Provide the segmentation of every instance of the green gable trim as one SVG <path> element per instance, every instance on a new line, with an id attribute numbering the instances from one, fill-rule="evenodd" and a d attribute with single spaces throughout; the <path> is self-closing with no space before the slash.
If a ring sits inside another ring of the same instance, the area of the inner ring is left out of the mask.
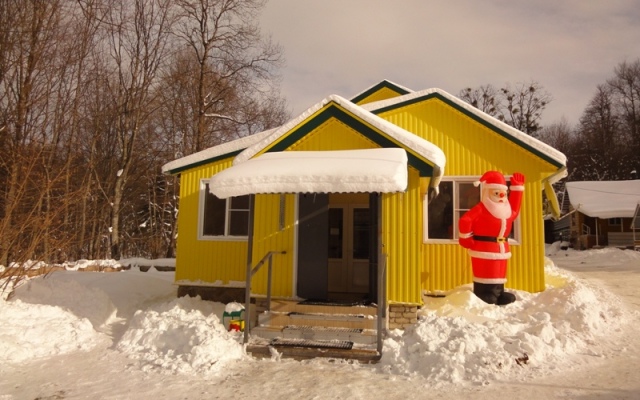
<path id="1" fill-rule="evenodd" d="M 202 160 L 167 171 L 168 174 L 175 175 L 187 170 L 218 161 L 232 157 L 236 156 L 245 149 L 241 149 L 232 152 L 220 155 L 206 159 Z"/>
<path id="2" fill-rule="evenodd" d="M 404 95 L 410 93 L 409 91 L 391 83 L 388 81 L 384 80 L 371 88 L 353 98 L 350 101 L 355 104 L 371 95 L 380 90 L 384 88 L 388 88 L 394 91 L 400 95 Z"/>
<path id="3" fill-rule="evenodd" d="M 514 137 L 496 126 L 472 113 L 463 107 L 438 93 L 431 93 L 426 95 L 414 98 L 409 100 L 371 111 L 373 113 L 377 115 L 389 111 L 397 109 L 431 99 L 435 98 L 445 103 L 489 129 L 493 131 L 540 158 L 549 163 L 557 168 L 562 168 L 566 166 L 553 159 L 546 154 L 524 142 Z"/>
<path id="4" fill-rule="evenodd" d="M 298 141 L 330 119 L 334 118 L 348 126 L 383 148 L 392 148 L 405 147 L 396 143 L 382 135 L 377 131 L 335 105 L 335 103 L 331 103 L 317 115 L 294 131 L 291 131 L 288 135 L 268 149 L 267 152 L 275 152 L 284 151 Z M 408 161 L 410 165 L 418 170 L 421 177 L 431 177 L 433 174 L 433 166 L 429 164 L 420 158 L 407 151 Z"/>

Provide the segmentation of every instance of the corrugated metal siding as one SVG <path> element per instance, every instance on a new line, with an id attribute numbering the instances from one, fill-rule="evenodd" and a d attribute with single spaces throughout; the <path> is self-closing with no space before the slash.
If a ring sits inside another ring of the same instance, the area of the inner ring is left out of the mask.
<path id="1" fill-rule="evenodd" d="M 379 101 L 400 96 L 400 94 L 393 90 L 386 87 L 384 87 L 359 101 L 356 104 L 360 105 L 377 101 Z"/>
<path id="2" fill-rule="evenodd" d="M 295 206 L 296 196 L 292 194 L 285 195 L 285 212 L 284 229 L 280 230 L 280 194 L 268 195 L 264 194 L 255 196 L 254 233 L 253 258 L 252 265 L 256 265 L 269 251 L 286 251 L 285 255 L 273 255 L 272 295 L 289 297 L 293 295 L 293 269 L 295 252 L 293 247 L 295 230 Z M 268 267 L 266 263 L 255 276 L 252 285 L 252 293 L 267 295 Z"/>
<path id="3" fill-rule="evenodd" d="M 318 127 L 314 131 L 292 145 L 286 150 L 295 151 L 341 150 L 365 149 L 379 147 L 369 139 L 360 134 L 352 128 L 339 121 L 334 119 L 330 119 Z"/>
<path id="4" fill-rule="evenodd" d="M 383 234 L 383 252 L 387 254 L 387 297 L 390 302 L 421 304 L 421 295 L 419 278 L 421 270 L 420 253 L 421 253 L 420 242 L 422 231 L 422 211 L 418 172 L 410 167 L 409 172 L 409 183 L 407 191 L 403 193 L 387 194 L 383 195 L 383 220 L 382 224 Z"/>
<path id="5" fill-rule="evenodd" d="M 509 263 L 507 286 L 532 292 L 537 292 L 545 290 L 544 271 L 545 246 L 544 241 L 544 222 L 541 212 L 543 208 L 543 188 L 540 179 L 525 185 L 526 189 L 523 201 L 523 207 L 521 211 L 522 225 L 522 241 L 521 245 L 511 247 L 513 255 Z"/>
<path id="6" fill-rule="evenodd" d="M 446 176 L 478 176 L 489 170 L 495 169 L 510 174 L 516 171 L 524 173 L 527 178 L 526 187 L 521 214 L 523 243 L 512 247 L 513 256 L 509 262 L 508 287 L 535 292 L 544 290 L 544 240 L 542 214 L 542 189 L 539 183 L 543 178 L 556 171 L 555 167 L 540 159 L 476 121 L 436 99 L 431 99 L 426 101 L 380 114 L 381 117 L 435 144 L 442 149 L 447 157 L 445 172 Z M 470 261 L 466 251 L 454 242 L 450 244 L 423 244 L 421 280 L 422 288 L 430 292 L 449 290 L 455 287 L 472 281 Z"/>
<path id="7" fill-rule="evenodd" d="M 246 272 L 247 241 L 208 241 L 198 240 L 198 216 L 200 179 L 207 178 L 231 166 L 232 158 L 185 171 L 181 175 L 180 198 L 180 212 L 178 218 L 179 233 L 177 244 L 176 273 L 175 277 L 176 281 L 186 280 L 191 281 L 215 282 L 219 280 L 224 284 L 230 281 L 244 281 Z"/>

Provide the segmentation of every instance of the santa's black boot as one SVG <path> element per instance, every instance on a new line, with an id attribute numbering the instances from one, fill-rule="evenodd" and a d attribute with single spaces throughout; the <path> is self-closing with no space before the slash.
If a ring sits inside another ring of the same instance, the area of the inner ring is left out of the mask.
<path id="1" fill-rule="evenodd" d="M 513 294 L 509 292 L 505 292 L 504 289 L 504 285 L 499 285 L 500 287 L 500 293 L 497 299 L 497 305 L 506 305 L 512 303 L 516 301 L 516 296 Z"/>
<path id="2" fill-rule="evenodd" d="M 478 298 L 489 304 L 497 304 L 499 297 L 502 294 L 500 286 L 504 285 L 492 284 L 486 284 L 475 282 L 473 283 L 474 293 Z"/>

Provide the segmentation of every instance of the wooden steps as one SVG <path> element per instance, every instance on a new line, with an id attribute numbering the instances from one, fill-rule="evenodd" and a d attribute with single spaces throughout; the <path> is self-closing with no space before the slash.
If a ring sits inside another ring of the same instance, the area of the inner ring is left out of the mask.
<path id="1" fill-rule="evenodd" d="M 366 362 L 377 362 L 380 356 L 377 350 L 377 306 L 360 305 L 322 304 L 308 304 L 291 301 L 272 301 L 271 310 L 258 315 L 258 326 L 251 329 L 251 338 L 247 347 L 247 352 L 260 357 L 269 357 L 274 350 L 286 357 L 301 359 L 320 357 L 350 359 Z"/>

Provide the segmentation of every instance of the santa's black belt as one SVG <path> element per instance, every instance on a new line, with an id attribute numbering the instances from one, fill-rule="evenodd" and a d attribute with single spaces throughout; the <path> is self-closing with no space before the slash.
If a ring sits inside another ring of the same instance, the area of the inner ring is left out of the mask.
<path id="1" fill-rule="evenodd" d="M 502 237 L 498 237 L 484 236 L 474 235 L 473 238 L 475 240 L 489 242 L 500 243 L 507 242 L 509 238 Z"/>

